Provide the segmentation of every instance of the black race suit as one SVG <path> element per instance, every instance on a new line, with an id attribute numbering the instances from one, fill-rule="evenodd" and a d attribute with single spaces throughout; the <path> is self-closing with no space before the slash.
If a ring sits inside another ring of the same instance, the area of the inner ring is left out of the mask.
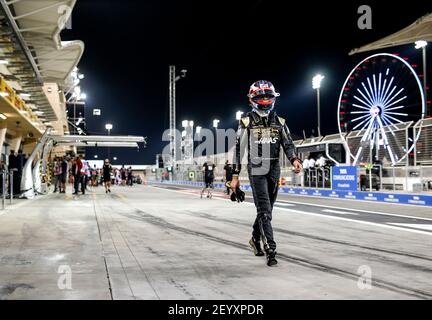
<path id="1" fill-rule="evenodd" d="M 248 155 L 247 166 L 250 183 L 252 188 L 255 205 L 257 209 L 257 216 L 253 228 L 253 238 L 257 240 L 263 239 L 264 244 L 268 243 L 268 248 L 275 250 L 276 246 L 273 236 L 273 231 L 271 223 L 273 206 L 276 200 L 278 191 L 278 184 L 280 176 L 280 165 L 279 161 L 281 146 L 292 164 L 297 159 L 295 147 L 291 138 L 289 130 L 284 119 L 279 117 L 272 111 L 268 117 L 261 117 L 256 112 L 251 112 L 245 117 L 240 120 L 237 136 L 233 170 L 234 175 L 239 175 L 241 168 L 241 161 L 246 150 Z"/>
<path id="2" fill-rule="evenodd" d="M 212 164 L 204 163 L 203 167 L 204 171 L 204 177 L 205 187 L 208 188 L 213 188 L 214 178 L 214 165 Z"/>

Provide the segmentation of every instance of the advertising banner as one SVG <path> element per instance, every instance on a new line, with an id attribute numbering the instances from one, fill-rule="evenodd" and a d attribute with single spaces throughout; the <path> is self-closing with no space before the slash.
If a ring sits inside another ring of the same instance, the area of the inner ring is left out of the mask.
<path id="1" fill-rule="evenodd" d="M 332 190 L 351 191 L 357 191 L 357 168 L 354 166 L 336 166 L 332 168 L 331 172 L 332 182 Z"/>

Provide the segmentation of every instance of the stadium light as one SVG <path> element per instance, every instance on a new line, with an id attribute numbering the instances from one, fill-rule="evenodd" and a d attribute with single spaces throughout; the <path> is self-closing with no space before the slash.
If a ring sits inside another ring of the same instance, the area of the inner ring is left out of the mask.
<path id="1" fill-rule="evenodd" d="M 242 116 L 242 115 L 245 113 L 241 111 L 237 111 L 236 114 L 236 120 L 241 120 Z"/>
<path id="2" fill-rule="evenodd" d="M 420 49 L 426 47 L 428 44 L 428 42 L 423 40 L 418 40 L 420 41 L 416 41 L 415 44 L 415 49 Z"/>
<path id="3" fill-rule="evenodd" d="M 312 82 L 313 89 L 319 89 L 321 87 L 321 83 L 322 81 L 325 77 L 320 74 L 317 74 L 317 75 L 313 77 Z"/>
<path id="4" fill-rule="evenodd" d="M 317 124 L 318 130 L 318 136 L 321 136 L 321 130 L 320 132 L 321 127 L 320 122 L 320 93 L 321 83 L 324 78 L 325 78 L 323 75 L 319 74 L 315 75 L 312 80 L 312 85 L 313 89 L 317 91 L 317 120 L 318 126 Z"/>

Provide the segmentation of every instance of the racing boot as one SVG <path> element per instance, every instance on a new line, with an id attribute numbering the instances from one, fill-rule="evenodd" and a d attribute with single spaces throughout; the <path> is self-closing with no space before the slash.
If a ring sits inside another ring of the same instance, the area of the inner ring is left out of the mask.
<path id="1" fill-rule="evenodd" d="M 270 266 L 276 265 L 278 262 L 275 257 L 277 253 L 277 252 L 272 249 L 268 249 L 266 252 L 267 258 L 267 265 Z"/>
<path id="2" fill-rule="evenodd" d="M 261 244 L 259 240 L 258 241 L 253 238 L 251 238 L 249 242 L 249 244 L 252 248 L 254 252 L 255 256 L 264 256 L 264 253 L 261 248 Z"/>

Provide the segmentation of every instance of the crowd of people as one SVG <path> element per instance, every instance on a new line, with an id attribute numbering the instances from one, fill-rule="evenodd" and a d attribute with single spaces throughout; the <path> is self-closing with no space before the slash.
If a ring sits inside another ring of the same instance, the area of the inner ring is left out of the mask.
<path id="1" fill-rule="evenodd" d="M 304 159 L 302 165 L 304 170 L 315 168 L 322 168 L 327 166 L 327 163 L 328 161 L 321 153 L 316 159 L 311 155 L 307 158 Z"/>
<path id="2" fill-rule="evenodd" d="M 66 193 L 67 182 L 73 186 L 73 195 L 77 195 L 80 193 L 85 194 L 89 187 L 96 187 L 104 185 L 106 194 L 111 192 L 111 185 L 126 186 L 132 186 L 134 183 L 134 179 L 132 167 L 127 168 L 123 165 L 120 169 L 114 168 L 108 159 L 105 160 L 102 168 L 98 168 L 95 163 L 92 168 L 89 163 L 84 157 L 83 155 L 75 157 L 63 156 L 65 157 L 55 157 L 52 162 L 52 177 L 51 182 L 54 187 L 54 193 Z"/>
<path id="3" fill-rule="evenodd" d="M 311 155 L 303 160 L 302 164 L 304 173 L 303 178 L 303 182 L 305 186 L 310 186 L 313 184 L 318 185 L 318 183 L 328 184 L 330 183 L 330 179 L 328 171 L 325 174 L 324 170 L 329 168 L 329 162 L 327 158 L 325 158 L 323 154 L 319 154 L 316 158 Z"/>

